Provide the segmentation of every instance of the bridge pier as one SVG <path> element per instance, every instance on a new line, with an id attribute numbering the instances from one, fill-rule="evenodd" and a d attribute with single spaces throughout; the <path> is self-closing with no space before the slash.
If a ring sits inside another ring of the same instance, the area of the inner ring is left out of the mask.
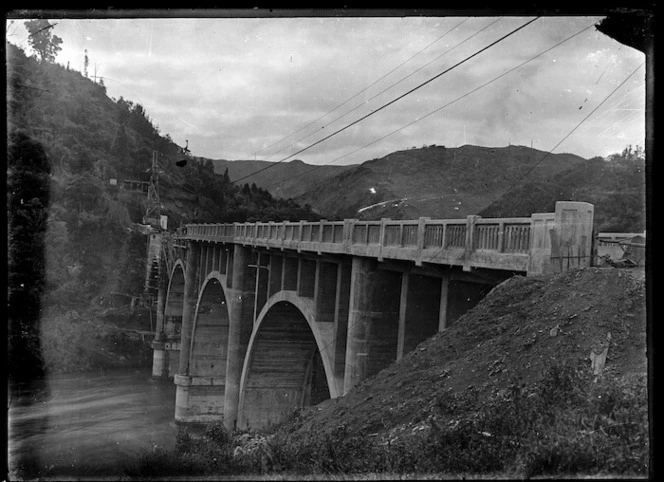
<path id="1" fill-rule="evenodd" d="M 243 364 L 253 326 L 253 308 L 254 304 L 253 277 L 248 270 L 251 254 L 250 249 L 236 244 L 233 249 L 231 282 L 227 291 L 229 304 L 228 357 L 226 367 L 226 388 L 223 413 L 224 417 L 224 425 L 231 430 L 235 428 L 237 423 L 240 392 L 240 382 Z"/>
<path id="2" fill-rule="evenodd" d="M 198 273 L 200 253 L 200 244 L 190 241 L 188 244 L 184 285 L 181 339 L 181 346 L 179 360 L 179 373 L 173 377 L 176 388 L 175 422 L 192 422 L 192 399 L 190 395 L 190 388 L 193 384 L 189 374 L 189 360 L 192 332 L 198 292 Z"/>
<path id="3" fill-rule="evenodd" d="M 353 256 L 352 262 L 351 283 L 344 383 L 344 395 L 365 378 L 373 375 L 396 359 L 398 339 L 399 309 L 401 283 L 398 272 L 382 271 L 377 270 L 375 260 Z"/>

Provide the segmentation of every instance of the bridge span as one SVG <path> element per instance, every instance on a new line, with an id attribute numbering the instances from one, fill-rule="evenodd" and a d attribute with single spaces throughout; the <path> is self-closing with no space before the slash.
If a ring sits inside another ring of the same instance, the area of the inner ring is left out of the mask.
<path id="1" fill-rule="evenodd" d="M 172 378 L 177 386 L 175 420 L 180 423 L 223 421 L 228 428 L 260 428 L 287 417 L 294 409 L 344 395 L 363 379 L 370 377 L 437 332 L 445 330 L 500 282 L 516 274 L 533 276 L 590 265 L 592 257 L 593 205 L 581 202 L 557 202 L 554 213 L 539 213 L 523 218 L 484 219 L 477 216 L 451 220 L 392 220 L 370 221 L 196 224 L 187 225 L 185 234 L 163 237 L 157 307 L 157 334 L 154 342 L 153 377 Z"/>

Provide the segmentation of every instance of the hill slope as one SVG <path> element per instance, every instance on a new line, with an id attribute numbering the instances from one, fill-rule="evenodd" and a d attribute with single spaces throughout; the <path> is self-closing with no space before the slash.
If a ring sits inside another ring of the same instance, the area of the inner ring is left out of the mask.
<path id="1" fill-rule="evenodd" d="M 620 155 L 614 155 L 607 161 L 600 158 L 594 158 L 558 173 L 547 181 L 528 181 L 518 186 L 507 195 L 503 196 L 478 214 L 485 217 L 529 216 L 532 212 L 553 212 L 556 200 L 585 201 L 594 205 L 596 231 L 617 232 L 640 232 L 646 229 L 646 178 L 645 158 L 624 152 Z"/>
<path id="2" fill-rule="evenodd" d="M 547 181 L 560 172 L 584 162 L 584 158 L 571 154 L 556 154 L 548 156 L 538 164 L 546 153 L 522 146 L 495 148 L 466 145 L 458 148 L 447 148 L 443 146 L 433 146 L 396 152 L 379 159 L 368 161 L 314 186 L 311 190 L 295 199 L 301 203 L 306 203 L 325 215 L 334 218 L 353 217 L 363 219 L 378 219 L 385 217 L 400 219 L 424 216 L 435 218 L 458 218 L 477 213 L 489 205 L 529 169 L 534 169 L 528 179 Z"/>
<path id="3" fill-rule="evenodd" d="M 222 160 L 213 160 L 215 173 L 223 175 L 227 168 L 230 181 L 235 181 L 242 178 L 242 183 L 255 184 L 266 189 L 274 196 L 286 199 L 296 197 L 308 191 L 312 186 L 325 180 L 357 166 L 354 165 L 342 166 L 316 166 L 307 164 L 300 160 L 294 160 L 289 162 L 277 163 L 265 161 L 238 160 L 234 161 Z M 251 173 L 270 167 L 254 175 Z"/>

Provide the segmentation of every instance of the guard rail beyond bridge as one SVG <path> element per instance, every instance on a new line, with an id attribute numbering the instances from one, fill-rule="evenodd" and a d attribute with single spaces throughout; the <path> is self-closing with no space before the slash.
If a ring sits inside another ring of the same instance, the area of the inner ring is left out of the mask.
<path id="1" fill-rule="evenodd" d="M 281 420 L 300 407 L 343 395 L 359 382 L 402 357 L 428 337 L 449 327 L 496 285 L 515 274 L 532 276 L 591 265 L 593 242 L 593 205 L 581 202 L 557 202 L 554 213 L 533 214 L 529 217 L 486 219 L 475 216 L 451 220 L 404 220 L 209 224 L 190 224 L 183 235 L 163 237 L 159 264 L 161 272 L 157 304 L 157 333 L 154 343 L 153 377 L 173 378 L 176 388 L 175 420 L 179 423 L 196 423 L 223 420 L 227 428 L 259 428 Z"/>

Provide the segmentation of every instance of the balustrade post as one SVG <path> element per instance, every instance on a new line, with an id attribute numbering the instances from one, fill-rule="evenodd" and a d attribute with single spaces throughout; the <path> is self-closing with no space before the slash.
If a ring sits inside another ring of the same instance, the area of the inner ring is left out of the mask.
<path id="1" fill-rule="evenodd" d="M 426 225 L 430 218 L 428 217 L 420 217 L 418 221 L 417 242 L 416 260 L 415 262 L 416 266 L 422 266 L 422 255 L 424 247 L 425 236 L 426 232 Z"/>
<path id="2" fill-rule="evenodd" d="M 464 251 L 464 260 L 463 271 L 470 271 L 470 257 L 472 253 L 475 249 L 474 245 L 475 235 L 475 226 L 477 222 L 482 217 L 475 215 L 468 215 L 466 225 L 466 231 Z"/>
<path id="3" fill-rule="evenodd" d="M 355 223 L 359 220 L 356 219 L 344 219 L 344 228 L 343 237 L 344 251 L 349 253 L 349 248 L 353 243 L 353 232 Z"/>
<path id="4" fill-rule="evenodd" d="M 326 221 L 325 219 L 321 219 L 320 222 L 319 234 L 318 239 L 318 246 L 317 253 L 318 255 L 322 254 L 321 249 L 321 245 L 323 241 L 324 225 Z"/>
<path id="5" fill-rule="evenodd" d="M 286 225 L 287 221 L 282 221 L 281 226 L 282 224 L 281 243 L 281 250 L 284 251 L 286 235 Z"/>
<path id="6" fill-rule="evenodd" d="M 500 221 L 499 224 L 498 239 L 497 244 L 498 242 L 497 251 L 500 253 L 504 252 L 504 235 L 505 225 L 504 221 Z"/>
<path id="7" fill-rule="evenodd" d="M 386 222 L 390 221 L 390 218 L 381 218 L 381 221 L 379 235 L 379 250 L 378 261 L 383 261 L 383 247 L 385 244 L 385 233 L 386 229 L 385 228 Z M 369 229 L 367 224 L 366 236 L 367 236 L 366 240 L 365 240 L 368 245 L 368 237 Z"/>
<path id="8" fill-rule="evenodd" d="M 301 251 L 301 244 L 303 236 L 304 231 L 304 227 L 305 221 L 301 220 L 299 222 L 299 233 L 297 239 L 297 252 L 300 253 Z"/>

